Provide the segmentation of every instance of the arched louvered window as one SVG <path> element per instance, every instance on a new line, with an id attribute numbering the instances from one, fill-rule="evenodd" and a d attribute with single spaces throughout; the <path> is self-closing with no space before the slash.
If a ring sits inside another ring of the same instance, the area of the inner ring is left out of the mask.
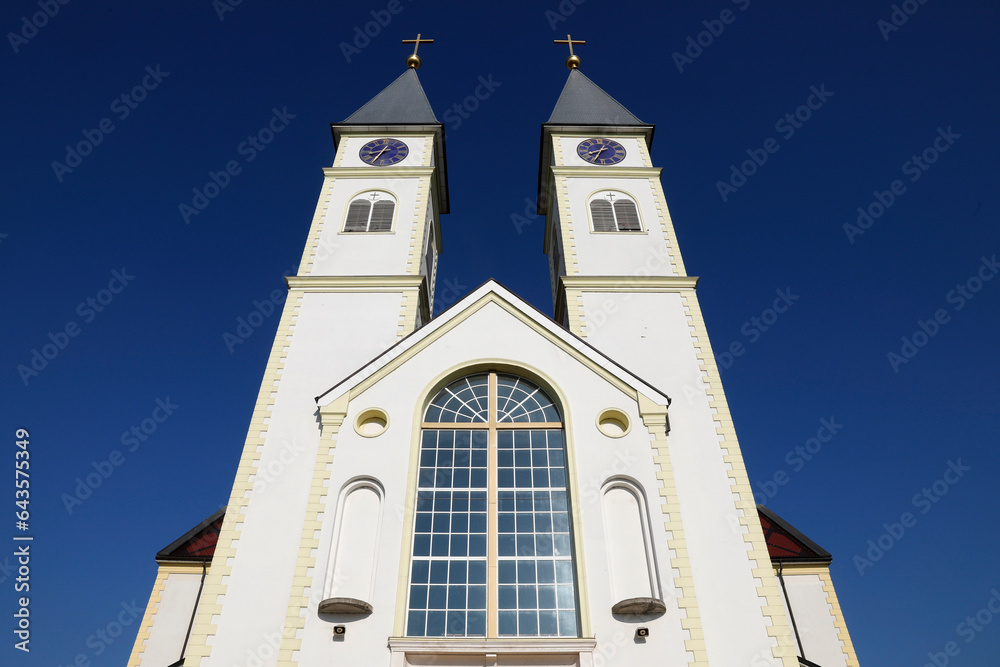
<path id="1" fill-rule="evenodd" d="M 423 422 L 408 599 L 406 635 L 422 637 L 578 637 L 578 618 L 564 436 L 560 412 L 543 390 L 520 377 L 491 372 L 467 376 L 444 387 L 427 408 Z"/>
<path id="2" fill-rule="evenodd" d="M 344 228 L 344 232 L 387 232 L 392 230 L 392 223 L 395 206 L 395 202 L 390 195 L 382 192 L 371 192 L 360 195 L 353 200 L 348 207 Z"/>
<path id="3" fill-rule="evenodd" d="M 598 232 L 641 232 L 642 228 L 636 204 L 633 200 L 624 195 L 613 192 L 607 192 L 595 196 L 590 203 L 591 216 L 593 221 L 593 231 Z"/>

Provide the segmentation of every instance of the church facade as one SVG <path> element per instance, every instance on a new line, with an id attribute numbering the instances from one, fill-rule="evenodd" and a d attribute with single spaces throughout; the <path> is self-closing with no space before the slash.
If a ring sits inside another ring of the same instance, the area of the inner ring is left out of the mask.
<path id="1" fill-rule="evenodd" d="M 857 667 L 858 661 L 829 575 L 830 555 L 754 499 L 691 277 L 685 269 L 650 148 L 652 129 L 583 75 L 572 58 L 569 78 L 542 133 L 538 207 L 545 220 L 555 317 L 545 315 L 493 280 L 483 284 L 443 313 L 431 315 L 442 236 L 439 217 L 450 210 L 444 135 L 418 80 L 415 54 L 402 75 L 345 121 L 332 125 L 336 156 L 324 179 L 298 273 L 287 279 L 289 292 L 264 376 L 228 505 L 157 554 L 158 572 L 128 667 L 227 667 L 350 665 L 542 666 L 664 665 Z"/>

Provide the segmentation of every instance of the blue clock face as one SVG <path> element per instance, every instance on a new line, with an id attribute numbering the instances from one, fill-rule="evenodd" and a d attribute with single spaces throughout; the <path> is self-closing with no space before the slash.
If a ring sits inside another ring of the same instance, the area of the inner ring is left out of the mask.
<path id="1" fill-rule="evenodd" d="M 408 156 L 408 146 L 400 140 L 389 138 L 383 138 L 370 141 L 361 148 L 359 155 L 364 162 L 375 166 L 389 166 L 399 163 Z"/>
<path id="2" fill-rule="evenodd" d="M 578 155 L 584 160 L 590 163 L 598 165 L 611 165 L 619 163 L 625 158 L 626 154 L 625 148 L 619 143 L 613 140 L 605 138 L 595 138 L 582 141 L 577 148 Z"/>

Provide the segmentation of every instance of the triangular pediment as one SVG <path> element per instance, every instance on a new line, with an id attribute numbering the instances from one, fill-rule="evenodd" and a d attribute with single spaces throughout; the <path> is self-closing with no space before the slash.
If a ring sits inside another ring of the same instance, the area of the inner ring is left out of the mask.
<path id="1" fill-rule="evenodd" d="M 215 550 L 225 513 L 225 508 L 221 508 L 175 541 L 157 553 L 156 560 L 161 562 L 166 561 L 192 561 L 196 562 L 211 561 Z"/>
<path id="2" fill-rule="evenodd" d="M 343 409 L 348 401 L 391 373 L 416 355 L 457 329 L 468 325 L 477 315 L 489 309 L 498 310 L 500 325 L 491 330 L 491 337 L 504 336 L 506 327 L 528 330 L 541 341 L 556 348 L 647 408 L 664 412 L 670 400 L 667 396 L 580 338 L 567 331 L 552 320 L 494 280 L 489 280 L 442 314 L 371 361 L 358 371 L 316 398 L 321 414 Z"/>

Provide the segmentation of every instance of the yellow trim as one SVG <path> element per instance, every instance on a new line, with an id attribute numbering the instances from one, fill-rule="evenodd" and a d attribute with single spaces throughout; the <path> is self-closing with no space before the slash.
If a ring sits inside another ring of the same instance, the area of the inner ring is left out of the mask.
<path id="1" fill-rule="evenodd" d="M 557 177 L 581 177 L 590 179 L 605 178 L 640 178 L 659 179 L 663 168 L 653 167 L 632 167 L 610 166 L 605 167 L 593 166 L 551 166 L 552 174 Z"/>
<path id="2" fill-rule="evenodd" d="M 195 563 L 181 563 L 159 564 L 156 577 L 128 662 L 126 667 L 138 667 L 141 662 L 142 656 L 145 651 L 145 643 L 148 639 L 158 610 L 157 607 L 161 600 L 161 596 L 165 589 L 167 579 L 170 574 L 193 574 L 200 575 L 203 567 L 201 562 Z"/>
<path id="3" fill-rule="evenodd" d="M 571 290 L 587 292 L 679 292 L 696 289 L 699 277 L 677 276 L 564 276 L 561 280 L 567 290 Z"/>
<path id="4" fill-rule="evenodd" d="M 322 417 L 322 430 L 304 521 L 285 620 L 282 630 L 282 639 L 278 653 L 279 664 L 298 664 L 292 655 L 301 648 L 301 639 L 296 637 L 298 630 L 305 628 L 306 615 L 300 612 L 309 608 L 310 596 L 305 593 L 312 587 L 317 559 L 313 554 L 318 551 L 320 533 L 327 504 L 328 485 L 332 475 L 332 467 L 339 431 L 346 418 L 348 405 L 346 399 L 334 402 Z"/>
<path id="5" fill-rule="evenodd" d="M 242 523 L 262 451 L 279 382 L 286 360 L 287 349 L 291 342 L 293 328 L 301 305 L 302 295 L 286 300 L 261 384 L 246 440 L 210 569 L 206 579 L 185 657 L 185 667 L 200 667 L 203 658 L 211 654 L 209 638 L 215 636 L 217 628 L 213 619 L 223 612 L 218 598 L 225 595 L 228 587 L 226 581 L 232 570 L 229 562 L 236 554 L 234 543 L 238 541 Z"/>
<path id="6" fill-rule="evenodd" d="M 306 275 L 311 273 L 321 240 L 323 228 L 332 195 L 335 179 L 324 170 L 325 175 L 316 207 L 298 269 L 298 275 Z"/>
<path id="7" fill-rule="evenodd" d="M 686 272 L 680 251 L 675 230 L 670 216 L 662 186 L 658 176 L 654 178 L 650 175 L 651 189 L 657 211 L 657 217 L 660 223 L 668 254 L 671 259 L 671 266 L 675 275 L 684 276 Z"/>
<path id="8" fill-rule="evenodd" d="M 659 405 L 640 395 L 638 403 L 640 415 L 650 434 L 650 444 L 654 451 L 654 462 L 660 466 L 656 476 L 660 482 L 659 493 L 662 500 L 661 512 L 668 517 L 663 526 L 670 536 L 667 543 L 674 555 L 670 560 L 670 567 L 678 573 L 672 581 L 673 586 L 681 591 L 676 604 L 685 616 L 681 620 L 681 626 L 689 635 L 685 642 L 685 649 L 695 657 L 689 664 L 698 667 L 707 667 L 709 663 L 694 584 L 694 577 L 689 557 L 666 435 L 667 407 Z"/>
<path id="9" fill-rule="evenodd" d="M 838 633 L 838 637 L 842 642 L 842 649 L 846 659 L 847 667 L 860 667 L 859 662 L 846 623 L 829 571 L 817 573 L 824 585 L 823 589 L 827 594 L 827 602 L 831 607 L 831 611 Z"/>
<path id="10" fill-rule="evenodd" d="M 695 291 L 684 291 L 681 296 L 692 333 L 692 339 L 705 384 L 710 407 L 715 410 L 714 421 L 724 462 L 730 465 L 727 475 L 732 479 L 731 490 L 735 497 L 734 506 L 741 525 L 748 529 L 742 536 L 749 547 L 747 553 L 753 578 L 761 580 L 757 590 L 758 597 L 764 600 L 761 606 L 762 615 L 771 620 L 766 632 L 778 642 L 772 649 L 772 656 L 786 667 L 799 667 L 795 646 L 779 585 L 771 563 L 748 475 L 740 450 L 732 418 L 722 385 L 721 378 Z"/>
<path id="11" fill-rule="evenodd" d="M 429 177 L 433 175 L 436 167 L 351 167 L 323 168 L 324 176 L 334 178 L 338 177 L 375 179 L 398 178 L 412 176 L 422 176 Z"/>
<path id="12" fill-rule="evenodd" d="M 290 290 L 298 290 L 304 292 L 392 292 L 418 289 L 423 281 L 423 276 L 404 276 L 390 275 L 388 276 L 286 276 L 286 282 Z"/>

